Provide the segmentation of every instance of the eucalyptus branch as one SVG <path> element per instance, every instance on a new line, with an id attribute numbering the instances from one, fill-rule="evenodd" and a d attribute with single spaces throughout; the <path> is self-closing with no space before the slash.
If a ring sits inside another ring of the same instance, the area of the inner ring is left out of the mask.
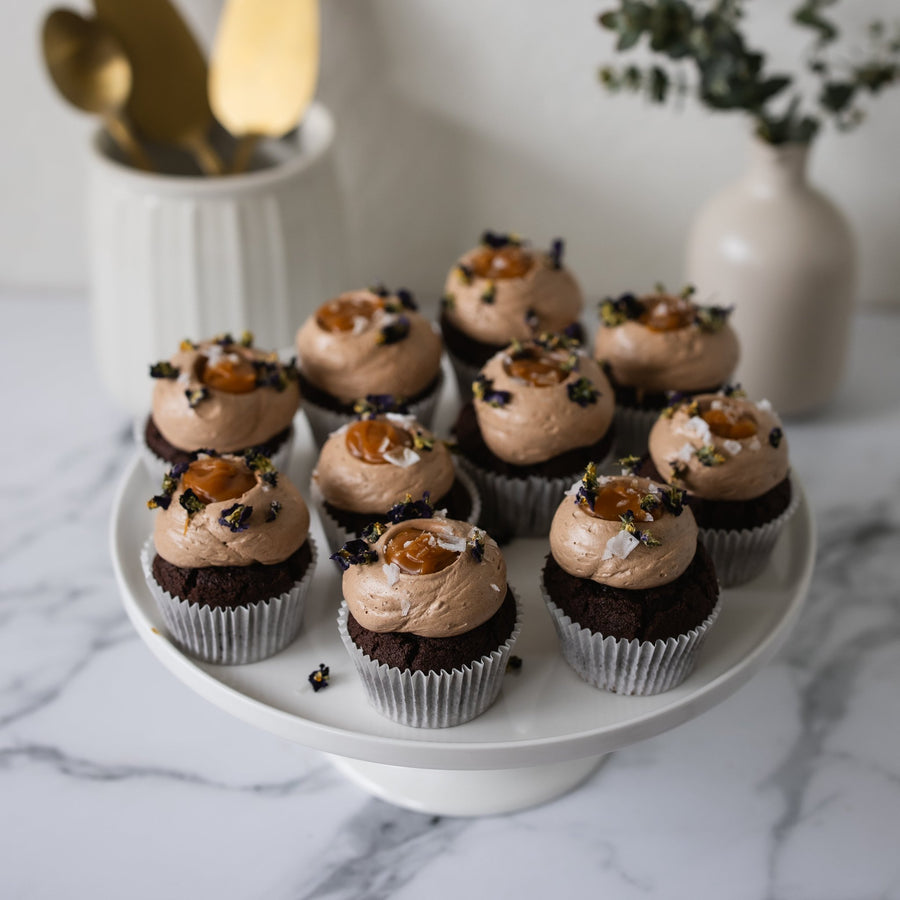
<path id="1" fill-rule="evenodd" d="M 767 71 L 765 53 L 748 46 L 742 31 L 743 5 L 741 0 L 718 0 L 709 4 L 684 0 L 619 0 L 618 6 L 599 15 L 600 26 L 617 34 L 616 49 L 624 53 L 646 40 L 648 48 L 662 59 L 643 68 L 635 65 L 601 67 L 600 81 L 608 91 L 642 93 L 653 103 L 665 103 L 673 93 L 680 96 L 693 92 L 702 104 L 714 110 L 747 112 L 755 121 L 758 135 L 771 143 L 810 142 L 817 133 L 824 118 L 831 118 L 840 130 L 850 129 L 863 119 L 858 102 L 861 93 L 873 95 L 900 80 L 900 26 L 890 38 L 881 22 L 869 27 L 869 46 L 861 62 L 836 67 L 827 56 L 840 37 L 838 28 L 825 13 L 840 0 L 805 0 L 793 12 L 789 21 L 814 33 L 814 42 L 805 66 L 819 83 L 814 98 L 804 98 L 795 86 L 796 74 Z"/>

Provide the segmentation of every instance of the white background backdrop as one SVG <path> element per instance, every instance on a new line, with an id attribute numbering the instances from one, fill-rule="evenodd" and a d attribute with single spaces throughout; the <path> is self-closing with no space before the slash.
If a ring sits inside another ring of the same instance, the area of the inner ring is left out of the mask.
<path id="1" fill-rule="evenodd" d="M 592 298 L 630 288 L 641 290 L 658 281 L 680 284 L 685 233 L 695 210 L 709 195 L 741 172 L 749 126 L 742 116 L 708 114 L 689 103 L 684 109 L 649 107 L 637 97 L 609 98 L 596 83 L 597 66 L 614 59 L 612 37 L 595 24 L 604 0 L 323 0 L 324 40 L 320 98 L 330 105 L 338 121 L 340 173 L 346 192 L 354 267 L 347 284 L 381 281 L 415 288 L 425 300 L 438 296 L 448 264 L 486 228 L 517 231 L 542 244 L 558 234 L 567 239 L 569 261 Z M 38 28 L 50 5 L 0 0 L 6 36 L 0 66 L 3 114 L 3 164 L 0 169 L 0 287 L 81 288 L 86 278 L 82 220 L 87 137 L 94 123 L 61 104 L 39 64 Z M 860 300 L 872 304 L 900 303 L 900 166 L 900 89 L 878 98 L 864 127 L 849 135 L 824 134 L 813 151 L 812 176 L 846 212 L 858 234 L 861 256 Z M 800 45 L 784 24 L 793 1 L 748 0 L 754 41 L 783 61 L 799 55 Z M 845 0 L 840 11 L 848 33 L 858 33 L 870 18 L 898 10 L 896 0 Z M 208 44 L 220 6 L 219 0 L 184 0 L 179 4 Z"/>

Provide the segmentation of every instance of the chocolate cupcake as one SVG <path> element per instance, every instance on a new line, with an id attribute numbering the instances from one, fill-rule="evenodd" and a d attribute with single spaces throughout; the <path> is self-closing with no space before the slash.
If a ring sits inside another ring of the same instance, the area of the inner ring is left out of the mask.
<path id="1" fill-rule="evenodd" d="M 338 621 L 341 637 L 361 677 L 370 702 L 382 714 L 398 723 L 418 727 L 452 727 L 482 714 L 497 698 L 511 649 L 519 631 L 517 604 L 506 579 L 506 565 L 495 541 L 471 524 L 443 518 L 417 518 L 387 526 L 373 543 L 356 540 L 332 556 L 345 568 L 342 585 L 344 599 Z"/>
<path id="2" fill-rule="evenodd" d="M 441 384 L 441 341 L 431 324 L 418 313 L 414 299 L 409 291 L 399 289 L 394 295 L 381 287 L 376 289 L 349 291 L 325 303 L 300 328 L 296 337 L 304 408 L 317 443 L 321 446 L 329 434 L 353 418 L 358 402 L 369 396 L 389 399 L 388 408 L 409 412 L 425 425 L 430 425 Z"/>
<path id="3" fill-rule="evenodd" d="M 336 549 L 361 534 L 374 521 L 383 520 L 389 509 L 409 495 L 416 497 L 427 496 L 432 504 L 451 518 L 477 523 L 481 505 L 477 490 L 468 475 L 457 471 L 447 445 L 418 423 L 412 416 L 387 413 L 358 419 L 332 433 L 323 446 L 313 473 L 310 491 L 332 548 Z"/>
<path id="4" fill-rule="evenodd" d="M 649 450 L 655 477 L 684 489 L 700 529 L 701 539 L 713 557 L 721 584 L 727 588 L 743 583 L 758 575 L 768 561 L 781 530 L 798 505 L 790 479 L 788 449 L 780 421 L 767 401 L 752 402 L 740 392 L 731 391 L 699 395 L 667 408 L 650 431 Z"/>
<path id="5" fill-rule="evenodd" d="M 592 465 L 559 506 L 550 529 L 550 551 L 542 576 L 543 595 L 557 631 L 563 656 L 581 678 L 597 687 L 621 694 L 656 694 L 676 686 L 692 671 L 698 650 L 719 612 L 718 588 L 713 564 L 697 538 L 697 526 L 679 491 L 636 476 L 597 476 Z"/>
<path id="6" fill-rule="evenodd" d="M 548 252 L 536 251 L 516 235 L 483 233 L 480 245 L 462 256 L 448 274 L 443 295 L 440 322 L 445 344 L 457 378 L 461 397 L 469 398 L 473 379 L 490 358 L 514 340 L 525 340 L 544 332 L 564 332 L 580 340 L 584 337 L 578 321 L 584 303 L 579 285 L 563 264 L 563 241 L 556 239 Z"/>
<path id="7" fill-rule="evenodd" d="M 694 393 L 716 391 L 727 382 L 737 365 L 739 353 L 737 336 L 728 322 L 730 309 L 713 306 L 699 306 L 691 300 L 693 289 L 689 287 L 678 296 L 661 291 L 639 297 L 628 293 L 600 304 L 601 324 L 596 334 L 595 355 L 603 366 L 615 390 L 617 433 L 621 452 L 641 455 L 645 452 L 650 428 L 661 410 L 668 405 L 671 392 Z"/>
<path id="8" fill-rule="evenodd" d="M 599 365 L 572 342 L 558 336 L 544 336 L 535 340 L 517 342 L 493 356 L 473 382 L 474 399 L 462 408 L 454 428 L 463 469 L 471 476 L 482 497 L 482 520 L 486 528 L 503 540 L 512 536 L 546 536 L 559 498 L 590 460 L 600 464 L 611 456 L 613 441 L 613 392 Z"/>
<path id="9" fill-rule="evenodd" d="M 309 533 L 309 512 L 298 490 L 263 457 L 250 454 L 244 457 L 201 454 L 190 463 L 177 465 L 163 481 L 163 491 L 147 504 L 159 510 L 152 537 L 141 554 L 145 577 L 175 643 L 191 655 L 207 662 L 230 664 L 255 662 L 279 651 L 295 638 L 301 623 L 305 596 L 315 567 L 316 551 Z"/>
<path id="10" fill-rule="evenodd" d="M 282 363 L 275 354 L 252 347 L 252 335 L 246 333 L 239 341 L 225 335 L 195 344 L 186 340 L 171 359 L 151 366 L 150 373 L 155 380 L 151 413 L 135 440 L 144 450 L 144 458 L 151 475 L 161 478 L 172 466 L 188 463 L 199 449 L 240 454 L 251 449 L 270 457 L 279 468 L 287 467 L 293 440 L 293 419 L 300 403 L 297 372 L 292 363 Z"/>

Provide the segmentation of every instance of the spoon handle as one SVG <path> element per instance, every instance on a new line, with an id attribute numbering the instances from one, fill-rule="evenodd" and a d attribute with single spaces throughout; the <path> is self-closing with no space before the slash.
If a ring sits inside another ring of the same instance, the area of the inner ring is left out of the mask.
<path id="1" fill-rule="evenodd" d="M 238 141 L 233 160 L 230 172 L 233 174 L 239 174 L 244 172 L 250 164 L 252 157 L 261 136 L 257 134 L 244 134 Z"/>
<path id="2" fill-rule="evenodd" d="M 202 134 L 194 133 L 184 137 L 183 144 L 194 156 L 197 163 L 206 175 L 220 175 L 225 173 L 225 166 L 221 158 Z"/>
<path id="3" fill-rule="evenodd" d="M 152 172 L 156 170 L 154 165 L 123 119 L 117 114 L 111 113 L 104 116 L 104 127 L 114 141 L 121 149 L 134 166 L 146 172 Z"/>

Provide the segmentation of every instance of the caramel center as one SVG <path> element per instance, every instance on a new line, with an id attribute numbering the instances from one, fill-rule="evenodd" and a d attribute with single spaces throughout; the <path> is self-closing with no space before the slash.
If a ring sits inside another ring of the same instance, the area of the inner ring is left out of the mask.
<path id="1" fill-rule="evenodd" d="M 414 527 L 409 527 L 401 530 L 386 543 L 384 557 L 387 563 L 395 563 L 404 573 L 417 575 L 437 573 L 449 566 L 458 558 L 459 552 L 440 546 L 437 535 Z"/>
<path id="2" fill-rule="evenodd" d="M 243 464 L 216 457 L 197 459 L 191 463 L 182 477 L 182 485 L 185 489 L 190 488 L 204 503 L 221 502 L 239 497 L 256 485 L 256 479 L 252 472 Z"/>
<path id="3" fill-rule="evenodd" d="M 751 437 L 757 433 L 757 426 L 755 420 L 748 414 L 725 409 L 710 409 L 701 413 L 702 418 L 706 421 L 712 431 L 716 436 L 728 439 L 738 440 Z"/>
<path id="4" fill-rule="evenodd" d="M 241 394 L 248 393 L 254 390 L 256 386 L 256 370 L 250 361 L 239 354 L 231 352 L 225 352 L 214 362 L 210 362 L 208 358 L 203 358 L 201 365 L 200 379 L 208 387 L 232 394 Z"/>
<path id="5" fill-rule="evenodd" d="M 328 332 L 344 332 L 353 331 L 358 320 L 370 321 L 380 304 L 373 299 L 356 297 L 340 297 L 327 302 L 316 312 L 316 321 L 319 327 Z"/>
<path id="6" fill-rule="evenodd" d="M 482 278 L 495 280 L 521 277 L 528 273 L 534 264 L 534 259 L 532 254 L 521 246 L 514 244 L 509 244 L 499 248 L 481 247 L 472 258 L 470 265 L 475 274 Z"/>
<path id="7" fill-rule="evenodd" d="M 564 367 L 562 361 L 536 351 L 529 351 L 526 355 L 522 355 L 517 358 L 504 360 L 504 370 L 509 375 L 537 387 L 549 387 L 560 383 L 568 376 L 568 372 Z"/>
<path id="8" fill-rule="evenodd" d="M 638 320 L 652 331 L 661 332 L 673 331 L 689 326 L 693 321 L 695 312 L 692 304 L 683 298 L 665 295 L 655 297 L 645 298 L 645 308 Z"/>
<path id="9" fill-rule="evenodd" d="M 345 438 L 347 448 L 352 456 L 369 464 L 386 464 L 385 454 L 413 445 L 413 438 L 406 430 L 399 428 L 387 421 L 374 419 L 354 422 L 348 427 Z"/>
<path id="10" fill-rule="evenodd" d="M 628 511 L 633 512 L 635 521 L 649 521 L 653 518 L 651 514 L 642 509 L 640 505 L 642 494 L 633 488 L 621 484 L 611 483 L 600 487 L 597 493 L 594 504 L 592 509 L 588 508 L 588 512 L 598 518 L 611 521 L 618 521 L 620 517 Z"/>

